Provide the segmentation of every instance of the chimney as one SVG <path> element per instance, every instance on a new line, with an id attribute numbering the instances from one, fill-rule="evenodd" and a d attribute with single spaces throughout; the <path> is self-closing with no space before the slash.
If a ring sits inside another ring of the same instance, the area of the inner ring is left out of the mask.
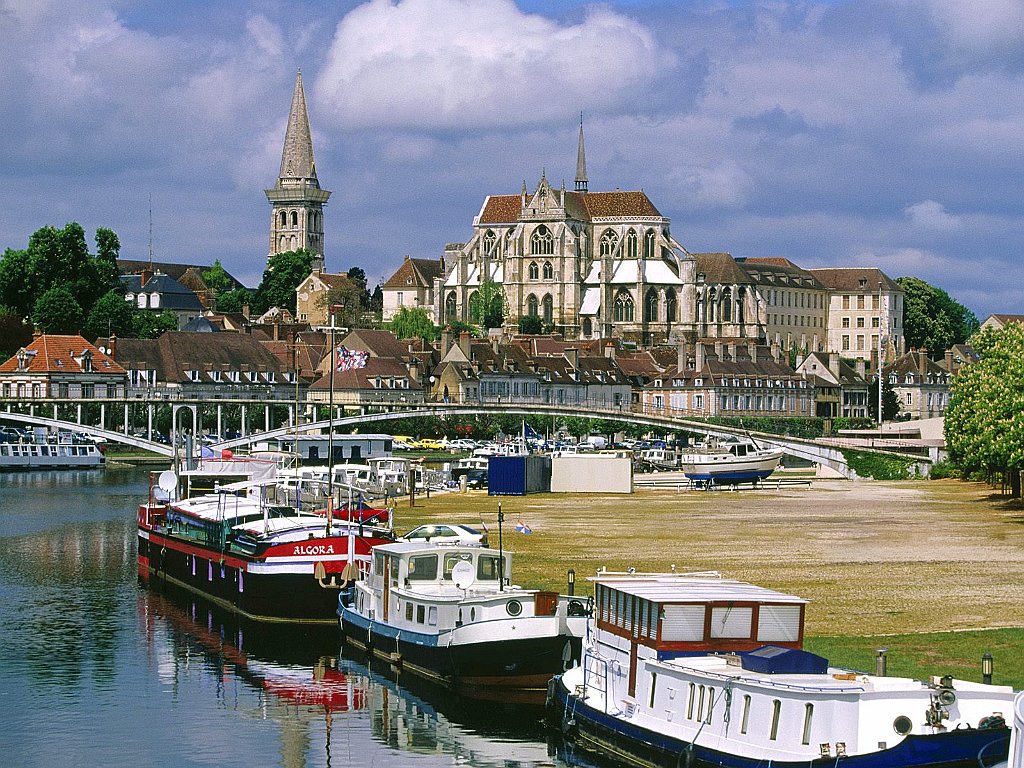
<path id="1" fill-rule="evenodd" d="M 107 348 L 107 355 L 112 359 L 116 359 L 115 355 L 116 351 L 116 334 L 111 334 L 108 339 Z"/>
<path id="2" fill-rule="evenodd" d="M 471 337 L 469 331 L 461 331 L 459 335 L 458 345 L 467 359 L 470 359 L 471 355 Z"/>
<path id="3" fill-rule="evenodd" d="M 688 357 L 688 345 L 686 341 L 681 340 L 677 346 L 677 369 L 681 371 L 685 370 Z"/>
<path id="4" fill-rule="evenodd" d="M 451 348 L 453 341 L 451 331 L 447 327 L 441 332 L 440 341 L 440 354 L 443 358 Z"/>
<path id="5" fill-rule="evenodd" d="M 828 370 L 838 379 L 839 377 L 839 353 L 835 352 L 829 352 L 827 356 L 828 362 Z"/>
<path id="6" fill-rule="evenodd" d="M 245 320 L 248 321 L 250 316 L 250 308 L 248 304 L 243 304 L 242 309 L 242 315 Z"/>
<path id="7" fill-rule="evenodd" d="M 728 343 L 726 348 L 731 360 L 735 363 L 737 360 L 737 343 L 733 342 Z"/>
<path id="8" fill-rule="evenodd" d="M 578 367 L 579 350 L 574 347 L 569 347 L 564 350 L 564 355 L 570 364 L 574 369 Z"/>
<path id="9" fill-rule="evenodd" d="M 748 341 L 747 345 L 748 353 L 751 363 L 756 364 L 757 362 L 757 345 L 756 341 Z"/>
<path id="10" fill-rule="evenodd" d="M 699 373 L 702 372 L 705 366 L 705 354 L 704 343 L 701 341 L 697 341 L 695 345 L 695 371 Z"/>
<path id="11" fill-rule="evenodd" d="M 153 271 L 147 269 L 143 269 L 140 273 L 140 288 L 145 286 L 154 275 Z"/>
<path id="12" fill-rule="evenodd" d="M 918 370 L 920 374 L 925 375 L 928 370 L 928 365 L 927 348 L 923 347 L 918 352 Z"/>
<path id="13" fill-rule="evenodd" d="M 953 351 L 951 348 L 946 350 L 944 355 L 946 372 L 951 374 L 954 373 L 953 368 Z"/>
<path id="14" fill-rule="evenodd" d="M 855 370 L 858 375 L 862 378 L 866 378 L 866 361 L 862 358 L 857 358 L 855 362 Z"/>
<path id="15" fill-rule="evenodd" d="M 420 384 L 420 360 L 414 356 L 409 359 L 408 367 L 410 379 L 416 384 Z"/>
<path id="16" fill-rule="evenodd" d="M 771 356 L 773 361 L 777 363 L 780 361 L 780 345 L 778 335 L 771 345 Z"/>
<path id="17" fill-rule="evenodd" d="M 611 341 L 606 341 L 604 347 L 604 356 L 609 359 L 614 360 L 616 359 L 616 346 L 615 342 Z"/>
<path id="18" fill-rule="evenodd" d="M 714 341 L 714 353 L 719 362 L 723 360 L 723 342 L 719 341 Z"/>

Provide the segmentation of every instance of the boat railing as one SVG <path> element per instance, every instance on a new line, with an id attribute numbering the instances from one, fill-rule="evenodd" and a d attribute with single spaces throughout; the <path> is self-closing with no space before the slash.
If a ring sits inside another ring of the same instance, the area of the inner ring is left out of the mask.
<path id="1" fill-rule="evenodd" d="M 587 697 L 587 690 L 591 687 L 602 692 L 603 704 L 603 710 L 606 715 L 608 711 L 609 675 L 608 660 L 598 656 L 587 654 L 583 672 L 582 691 L 577 692 L 577 698 L 585 701 Z M 590 680 L 596 676 L 600 684 L 600 689 Z M 593 669 L 591 665 L 600 665 L 600 671 Z"/>

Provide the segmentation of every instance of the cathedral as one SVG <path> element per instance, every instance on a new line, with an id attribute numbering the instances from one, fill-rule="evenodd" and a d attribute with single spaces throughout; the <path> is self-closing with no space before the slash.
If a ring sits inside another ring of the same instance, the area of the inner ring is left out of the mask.
<path id="1" fill-rule="evenodd" d="M 296 79 L 287 125 L 278 180 L 273 188 L 264 191 L 272 206 L 268 257 L 283 252 L 304 249 L 315 255 L 313 271 L 322 271 L 324 267 L 324 236 L 323 207 L 332 193 L 321 188 L 317 178 L 310 127 L 300 71 Z"/>
<path id="2" fill-rule="evenodd" d="M 474 220 L 470 241 L 448 245 L 443 262 L 444 269 L 434 296 L 434 315 L 443 321 L 471 321 L 481 285 L 488 280 L 502 287 L 506 303 L 506 326 L 512 331 L 524 316 L 538 317 L 545 331 L 557 331 L 569 339 L 591 339 L 614 336 L 646 346 L 708 336 L 764 340 L 764 309 L 749 285 L 710 285 L 700 279 L 698 260 L 672 237 L 670 223 L 643 191 L 590 191 L 587 175 L 582 123 L 580 127 L 574 190 L 553 186 L 543 173 L 532 193 L 524 184 L 519 195 L 489 195 Z"/>

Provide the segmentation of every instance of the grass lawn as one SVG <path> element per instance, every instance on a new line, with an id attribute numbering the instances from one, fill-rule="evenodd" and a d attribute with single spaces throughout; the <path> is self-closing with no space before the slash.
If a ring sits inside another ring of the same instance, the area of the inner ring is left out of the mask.
<path id="1" fill-rule="evenodd" d="M 623 496 L 544 494 L 521 497 L 489 497 L 483 492 L 418 497 L 412 509 L 401 499 L 395 511 L 400 532 L 426 522 L 459 522 L 488 529 L 492 546 L 498 546 L 497 504 L 504 512 L 503 545 L 514 554 L 513 574 L 515 583 L 565 591 L 567 569 L 575 569 L 577 594 L 591 592 L 586 577 L 603 567 L 610 570 L 669 571 L 718 570 L 726 576 L 807 597 L 806 647 L 841 666 L 873 672 L 876 647 L 889 647 L 889 674 L 919 677 L 947 673 L 979 681 L 981 654 L 989 651 L 995 659 L 994 682 L 1024 686 L 1024 512 L 984 485 L 954 481 L 860 482 L 815 480 L 810 488 L 704 492 L 647 490 Z M 513 531 L 519 521 L 533 528 L 530 536 Z"/>

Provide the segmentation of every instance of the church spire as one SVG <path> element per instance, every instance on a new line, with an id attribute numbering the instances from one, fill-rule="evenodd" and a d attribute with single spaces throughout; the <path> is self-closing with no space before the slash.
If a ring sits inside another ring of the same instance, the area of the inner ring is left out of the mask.
<path id="1" fill-rule="evenodd" d="M 278 180 L 273 188 L 264 191 L 272 207 L 268 256 L 282 252 L 300 249 L 306 249 L 314 254 L 314 270 L 324 269 L 324 238 L 323 207 L 331 195 L 330 191 L 321 189 L 317 177 L 308 115 L 300 70 L 297 75 L 287 125 Z"/>
<path id="2" fill-rule="evenodd" d="M 296 78 L 282 154 L 278 186 L 282 187 L 307 185 L 318 188 L 311 134 L 302 81 L 301 70 Z"/>
<path id="3" fill-rule="evenodd" d="M 581 111 L 576 174 L 575 181 L 575 191 L 584 193 L 587 192 L 588 184 L 585 155 L 583 124 L 583 116 Z"/>

